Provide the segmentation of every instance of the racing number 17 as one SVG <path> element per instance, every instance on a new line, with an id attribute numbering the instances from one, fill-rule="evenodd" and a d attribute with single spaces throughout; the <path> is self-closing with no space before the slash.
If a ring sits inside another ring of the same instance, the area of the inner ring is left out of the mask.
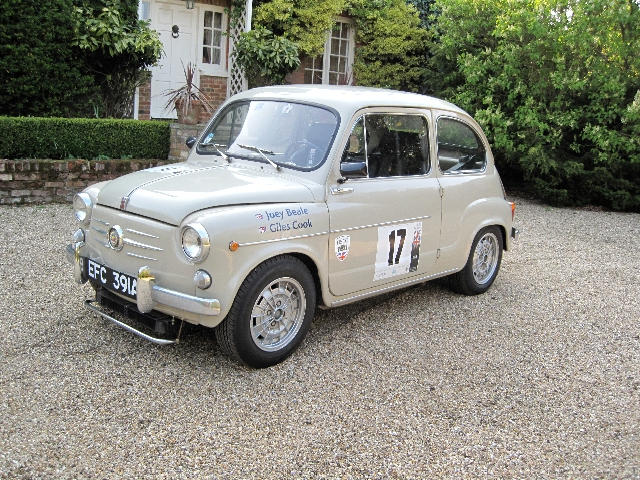
<path id="1" fill-rule="evenodd" d="M 401 256 L 406 236 L 406 229 L 402 229 L 394 230 L 389 234 L 389 248 L 388 265 L 398 264 Z M 396 237 L 400 238 L 399 239 L 399 244 L 396 253 L 395 245 Z M 395 252 L 395 258 L 393 257 Z"/>

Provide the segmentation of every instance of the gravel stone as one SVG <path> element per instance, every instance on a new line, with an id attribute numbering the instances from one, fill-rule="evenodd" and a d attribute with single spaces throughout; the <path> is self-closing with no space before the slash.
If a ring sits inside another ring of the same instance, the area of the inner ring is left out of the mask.
<path id="1" fill-rule="evenodd" d="M 252 370 L 235 364 L 219 352 L 212 330 L 189 325 L 178 346 L 160 347 L 146 342 L 87 312 L 81 302 L 92 295 L 91 287 L 76 285 L 62 251 L 75 228 L 70 205 L 0 207 L 0 439 L 0 479 L 134 478 L 173 479 L 393 478 L 640 478 L 640 215 L 589 210 L 557 209 L 517 198 L 516 222 L 522 237 L 503 258 L 502 269 L 493 287 L 484 295 L 469 298 L 452 293 L 439 280 L 333 310 L 319 311 L 302 346 L 286 362 L 266 370 Z"/>

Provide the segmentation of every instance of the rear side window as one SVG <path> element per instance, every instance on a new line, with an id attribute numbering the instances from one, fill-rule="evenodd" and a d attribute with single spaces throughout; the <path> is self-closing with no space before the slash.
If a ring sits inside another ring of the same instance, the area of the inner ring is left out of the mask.
<path id="1" fill-rule="evenodd" d="M 482 142 L 474 130 L 464 123 L 450 118 L 443 117 L 438 119 L 437 130 L 438 163 L 442 172 L 446 174 L 465 173 L 477 173 L 483 171 L 486 166 L 486 152 Z"/>

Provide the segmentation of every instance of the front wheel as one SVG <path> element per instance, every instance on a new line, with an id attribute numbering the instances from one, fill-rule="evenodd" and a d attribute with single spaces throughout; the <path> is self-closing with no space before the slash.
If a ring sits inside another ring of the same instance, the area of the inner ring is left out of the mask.
<path id="1" fill-rule="evenodd" d="M 316 298 L 316 290 L 313 278 L 308 269 L 301 261 L 293 257 L 283 256 L 268 260 L 254 269 L 245 280 L 239 290 L 233 305 L 226 320 L 216 328 L 216 337 L 221 348 L 235 358 L 253 367 L 259 368 L 271 366 L 283 360 L 295 350 L 306 334 L 315 312 Z"/>
<path id="2" fill-rule="evenodd" d="M 502 235 L 498 227 L 494 226 L 486 227 L 479 231 L 473 241 L 467 262 L 464 268 L 459 272 L 451 276 L 451 286 L 454 291 L 467 295 L 474 295 L 482 293 L 488 290 L 494 281 L 499 271 L 501 262 L 503 247 L 503 240 Z"/>

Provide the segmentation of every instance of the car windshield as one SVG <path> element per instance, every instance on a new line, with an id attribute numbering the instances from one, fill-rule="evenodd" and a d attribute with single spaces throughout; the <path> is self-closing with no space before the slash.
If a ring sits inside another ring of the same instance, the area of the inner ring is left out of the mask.
<path id="1" fill-rule="evenodd" d="M 202 154 L 227 155 L 231 158 L 243 158 L 301 170 L 312 170 L 324 162 L 339 123 L 336 114 L 326 109 L 305 104 L 277 101 L 262 101 L 256 101 L 235 103 L 227 107 L 205 133 L 197 151 Z"/>

